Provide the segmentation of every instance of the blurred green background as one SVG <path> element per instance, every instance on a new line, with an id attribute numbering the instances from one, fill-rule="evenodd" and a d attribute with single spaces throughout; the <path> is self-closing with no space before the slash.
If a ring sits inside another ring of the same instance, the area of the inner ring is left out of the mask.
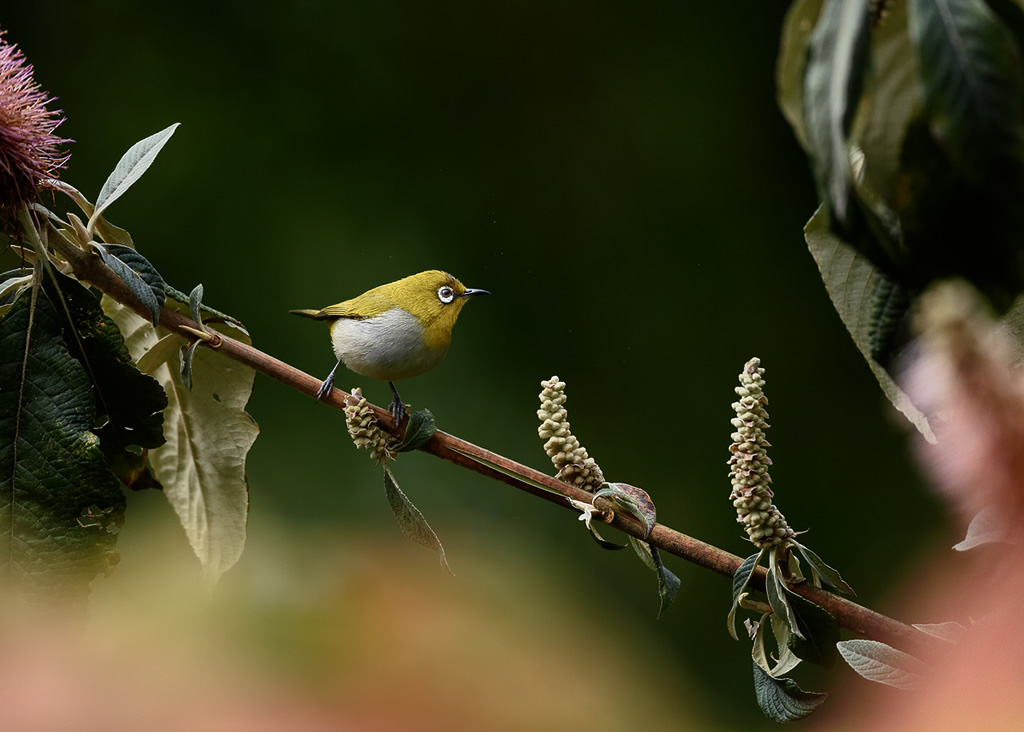
<path id="1" fill-rule="evenodd" d="M 842 570 L 865 604 L 882 610 L 929 550 L 958 540 L 911 463 L 907 431 L 890 409 L 831 306 L 801 234 L 816 202 L 806 160 L 775 105 L 774 64 L 785 3 L 520 3 L 299 2 L 262 7 L 240 2 L 152 3 L 7 3 L 0 20 L 68 119 L 59 132 L 75 140 L 65 179 L 91 197 L 130 144 L 177 121 L 183 124 L 148 174 L 107 212 L 172 284 L 187 291 L 201 281 L 207 303 L 245 321 L 256 346 L 322 379 L 334 363 L 325 327 L 287 315 L 288 308 L 321 307 L 422 269 L 440 268 L 495 294 L 465 309 L 443 367 L 400 386 L 406 402 L 433 410 L 442 429 L 540 469 L 550 468 L 535 430 L 539 381 L 554 374 L 566 380 L 573 430 L 610 477 L 650 491 L 663 523 L 739 554 L 750 554 L 730 506 L 726 463 L 735 376 L 754 354 L 767 369 L 777 504 L 811 547 Z M 653 722 L 770 728 L 754 704 L 748 646 L 725 634 L 729 580 L 669 558 L 684 587 L 675 606 L 658 622 L 654 579 L 629 552 L 603 553 L 566 511 L 422 454 L 402 455 L 395 475 L 444 541 L 456 577 L 447 576 L 428 552 L 404 540 L 385 502 L 380 472 L 349 444 L 341 415 L 260 375 L 249 408 L 262 430 L 248 461 L 251 504 L 247 553 L 196 615 L 247 673 L 258 667 L 281 683 L 339 698 L 341 718 L 392 720 L 391 728 L 459 728 L 614 729 Z M 199 569 L 160 494 L 131 494 L 118 572 L 94 585 L 94 615 L 156 617 L 175 628 L 197 581 Z M 342 372 L 338 387 L 361 385 L 371 401 L 387 404 L 388 387 Z M 847 675 L 841 668 L 831 675 L 797 672 L 804 687 L 820 689 Z"/>

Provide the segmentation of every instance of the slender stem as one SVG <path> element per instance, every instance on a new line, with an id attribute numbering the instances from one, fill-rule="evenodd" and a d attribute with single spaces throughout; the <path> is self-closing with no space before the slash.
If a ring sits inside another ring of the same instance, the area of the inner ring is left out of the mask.
<path id="1" fill-rule="evenodd" d="M 439 430 L 419 449 L 554 503 L 573 510 L 566 497 L 591 504 L 590 494 L 546 474 Z M 928 636 L 907 625 L 827 591 L 803 584 L 792 587 L 794 591 L 829 611 L 841 626 L 863 636 L 903 645 L 927 642 Z M 640 523 L 622 514 L 616 514 L 611 524 L 626 533 L 646 541 L 661 550 L 730 578 L 744 559 L 663 525 L 657 523 L 646 538 Z M 220 333 L 220 343 L 210 343 L 215 350 L 305 394 L 315 396 L 321 384 L 319 380 L 269 355 Z M 99 256 L 68 245 L 57 237 L 57 249 L 71 264 L 77 276 L 148 319 L 151 315 L 120 278 L 102 262 Z M 166 308 L 161 312 L 160 325 L 193 341 L 201 326 L 185 316 Z M 320 400 L 339 410 L 344 410 L 347 393 L 338 388 Z M 393 433 L 395 426 L 389 411 L 370 404 L 384 429 Z M 766 571 L 760 566 L 752 577 L 751 584 L 763 590 Z"/>

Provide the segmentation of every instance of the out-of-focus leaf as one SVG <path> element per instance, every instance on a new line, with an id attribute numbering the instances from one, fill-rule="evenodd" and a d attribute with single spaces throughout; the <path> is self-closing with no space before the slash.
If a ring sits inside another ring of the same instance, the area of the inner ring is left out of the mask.
<path id="1" fill-rule="evenodd" d="M 746 558 L 737 569 L 733 576 L 732 583 L 732 603 L 727 622 L 729 633 L 734 640 L 739 640 L 735 628 L 735 618 L 741 596 L 746 590 L 754 570 L 759 563 L 765 552 L 762 550 Z"/>
<path id="2" fill-rule="evenodd" d="M 793 633 L 787 640 L 788 645 L 794 654 L 804 661 L 829 668 L 833 666 L 837 657 L 836 643 L 840 640 L 840 628 L 834 617 L 823 608 L 786 588 L 786 595 L 801 635 Z"/>
<path id="3" fill-rule="evenodd" d="M 960 623 L 950 621 L 948 622 L 933 624 L 912 624 L 915 628 L 930 635 L 952 643 L 959 641 L 968 629 Z"/>
<path id="4" fill-rule="evenodd" d="M 839 652 L 850 667 L 865 679 L 899 688 L 908 689 L 919 688 L 928 670 L 927 666 L 917 658 L 878 641 L 858 639 L 840 641 L 837 645 Z"/>
<path id="5" fill-rule="evenodd" d="M 408 423 L 402 440 L 395 448 L 395 452 L 403 452 L 415 450 L 431 439 L 436 432 L 437 428 L 432 413 L 429 408 L 413 413 Z"/>
<path id="6" fill-rule="evenodd" d="M 850 125 L 860 99 L 868 58 L 870 19 L 868 0 L 826 0 L 810 38 L 809 51 L 804 78 L 803 110 L 806 129 L 807 146 L 821 199 L 828 202 L 828 209 L 845 227 L 853 182 L 850 163 L 849 138 Z"/>
<path id="7" fill-rule="evenodd" d="M 1008 30 L 983 0 L 909 0 L 909 32 L 919 56 L 925 108 L 943 146 L 956 166 L 978 181 L 1012 159 L 1018 168 L 1024 158 L 1024 141 L 1021 127 L 1024 102 L 1024 76 L 1021 71 L 1019 53 Z"/>
<path id="8" fill-rule="evenodd" d="M 93 427 L 95 418 L 92 384 L 84 366 L 67 351 L 62 317 L 44 292 L 35 299 L 33 316 L 32 292 L 25 291 L 0 319 L 0 583 L 6 586 L 17 584 L 31 596 L 64 595 L 83 598 L 94 575 L 108 571 L 116 561 L 116 537 L 123 520 L 125 501 L 116 477 L 109 471 Z"/>
<path id="9" fill-rule="evenodd" d="M 868 259 L 830 231 L 827 214 L 820 207 L 805 227 L 805 239 L 818 267 L 833 305 L 874 374 L 887 398 L 919 431 L 932 444 L 936 439 L 925 416 L 910 400 L 885 369 L 871 355 L 870 335 L 872 324 L 871 318 L 876 290 L 883 284 L 884 276 Z"/>
<path id="10" fill-rule="evenodd" d="M 792 679 L 775 679 L 754 662 L 753 666 L 755 694 L 759 705 L 765 715 L 770 719 L 779 723 L 790 722 L 805 718 L 812 713 L 825 701 L 827 694 L 823 693 L 803 691 Z"/>
<path id="11" fill-rule="evenodd" d="M 966 537 L 952 548 L 957 551 L 967 551 L 981 545 L 992 543 L 1011 543 L 1011 537 L 1010 528 L 1004 514 L 995 506 L 989 506 L 979 511 L 971 521 L 968 527 Z"/>
<path id="12" fill-rule="evenodd" d="M 454 575 L 447 561 L 443 546 L 423 515 L 419 510 L 400 489 L 389 468 L 385 464 L 384 469 L 385 475 L 384 479 L 386 495 L 390 506 L 404 534 L 407 538 L 428 548 L 438 553 L 440 562 L 450 574 Z"/>
<path id="13" fill-rule="evenodd" d="M 106 208 L 129 189 L 151 165 L 160 151 L 180 124 L 176 123 L 136 143 L 123 155 L 113 171 L 102 186 L 88 224 L 88 231 L 95 230 L 96 221 Z"/>
<path id="14" fill-rule="evenodd" d="M 162 277 L 147 259 L 130 247 L 115 244 L 95 245 L 95 250 L 100 254 L 104 261 L 128 286 L 135 295 L 151 313 L 153 326 L 157 326 L 165 298 L 165 283 Z"/>
<path id="15" fill-rule="evenodd" d="M 164 493 L 176 512 L 208 579 L 214 581 L 237 561 L 244 547 L 248 506 L 248 490 L 245 472 L 246 456 L 258 433 L 258 427 L 244 409 L 252 390 L 254 370 L 202 347 L 195 352 L 193 362 L 196 378 L 192 390 L 185 389 L 176 372 L 166 361 L 152 372 L 163 387 L 169 399 L 164 425 L 166 444 L 149 452 L 149 464 L 154 476 L 164 487 Z M 105 297 L 102 306 L 120 327 L 133 358 L 138 359 L 157 343 L 167 332 L 152 326 L 133 312 Z"/>
<path id="16" fill-rule="evenodd" d="M 778 103 L 783 115 L 790 124 L 799 143 L 807 151 L 808 145 L 804 117 L 803 97 L 804 93 L 804 78 L 810 36 L 821 11 L 824 0 L 797 0 L 791 4 L 784 21 L 776 70 L 776 75 L 778 94 Z"/>
<path id="17" fill-rule="evenodd" d="M 805 559 L 826 587 L 851 595 L 856 595 L 853 589 L 843 580 L 838 571 L 823 562 L 817 554 L 799 542 L 793 541 L 793 542 L 799 552 Z"/>

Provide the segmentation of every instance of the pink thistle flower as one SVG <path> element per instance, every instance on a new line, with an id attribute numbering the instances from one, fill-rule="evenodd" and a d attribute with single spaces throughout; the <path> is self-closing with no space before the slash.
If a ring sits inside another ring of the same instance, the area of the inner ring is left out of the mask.
<path id="1" fill-rule="evenodd" d="M 64 120 L 59 110 L 48 109 L 46 105 L 55 100 L 43 91 L 33 77 L 33 69 L 19 48 L 4 39 L 6 31 L 0 30 L 0 213 L 9 215 L 20 205 L 35 199 L 40 188 L 66 164 L 70 156 L 59 149 L 61 145 L 71 141 L 55 135 L 55 130 Z"/>

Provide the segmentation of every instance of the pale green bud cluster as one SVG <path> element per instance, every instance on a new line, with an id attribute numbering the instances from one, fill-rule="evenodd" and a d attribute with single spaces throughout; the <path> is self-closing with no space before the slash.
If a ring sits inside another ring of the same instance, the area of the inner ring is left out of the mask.
<path id="1" fill-rule="evenodd" d="M 736 431 L 732 433 L 731 457 L 728 462 L 732 467 L 729 474 L 732 486 L 730 497 L 737 512 L 737 521 L 742 524 L 751 542 L 762 549 L 780 545 L 796 534 L 772 502 L 771 478 L 766 469 L 772 463 L 765 450 L 771 444 L 765 439 L 764 430 L 768 428 L 766 405 L 768 401 L 763 391 L 765 382 L 762 376 L 765 370 L 759 367 L 760 359 L 754 358 L 748 361 L 739 377 L 741 385 L 734 390 L 741 399 L 731 405 L 737 416 L 730 421 Z"/>
<path id="2" fill-rule="evenodd" d="M 380 429 L 375 413 L 361 393 L 361 389 L 357 387 L 352 390 L 350 395 L 346 400 L 345 414 L 349 433 L 357 449 L 369 449 L 371 458 L 379 462 L 395 459 L 395 454 L 391 449 L 395 441 L 394 437 Z"/>
<path id="3" fill-rule="evenodd" d="M 564 391 L 566 384 L 554 376 L 550 380 L 541 382 L 542 390 L 540 397 L 541 407 L 536 414 L 541 421 L 538 433 L 541 438 L 545 440 L 545 450 L 557 471 L 557 476 L 562 480 L 588 492 L 595 492 L 606 482 L 600 468 L 571 432 L 564 405 L 566 398 Z"/>

